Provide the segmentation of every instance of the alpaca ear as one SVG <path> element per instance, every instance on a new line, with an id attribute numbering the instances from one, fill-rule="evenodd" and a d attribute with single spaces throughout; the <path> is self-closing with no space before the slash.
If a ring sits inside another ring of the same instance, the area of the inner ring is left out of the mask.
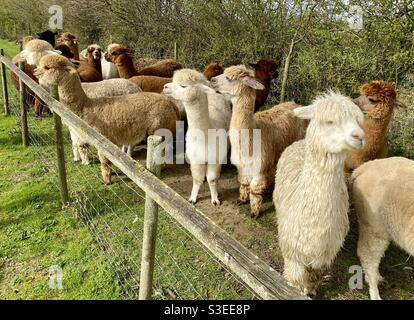
<path id="1" fill-rule="evenodd" d="M 256 68 L 257 66 L 257 64 L 253 63 L 249 63 L 249 66 L 253 67 L 251 68 Z"/>
<path id="2" fill-rule="evenodd" d="M 29 51 L 25 49 L 20 52 L 20 57 L 24 59 L 28 59 L 27 58 L 29 54 Z"/>
<path id="3" fill-rule="evenodd" d="M 56 54 L 61 55 L 62 53 L 61 51 L 57 50 L 48 50 L 44 52 L 47 54 Z"/>
<path id="4" fill-rule="evenodd" d="M 295 116 L 301 119 L 308 120 L 310 120 L 314 118 L 314 107 L 313 105 L 309 105 L 311 106 L 299 107 L 293 110 Z"/>
<path id="5" fill-rule="evenodd" d="M 256 90 L 264 90 L 265 88 L 263 84 L 262 84 L 258 81 L 253 78 L 249 77 L 244 77 L 242 81 L 243 81 L 244 84 Z"/>
<path id="6" fill-rule="evenodd" d="M 398 108 L 407 109 L 407 105 L 401 101 L 398 100 L 397 99 L 395 104 Z"/>

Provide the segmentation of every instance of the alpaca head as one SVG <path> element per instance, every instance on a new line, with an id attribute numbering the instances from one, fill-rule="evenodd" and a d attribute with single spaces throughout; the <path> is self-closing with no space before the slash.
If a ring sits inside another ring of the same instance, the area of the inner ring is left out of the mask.
<path id="1" fill-rule="evenodd" d="M 397 95 L 396 91 L 394 87 L 391 83 L 384 81 L 373 81 L 360 86 L 360 97 L 359 97 L 353 101 L 360 107 L 364 114 L 374 119 L 384 119 L 390 117 L 395 106 L 396 107 L 405 107 L 404 104 L 397 100 Z"/>
<path id="2" fill-rule="evenodd" d="M 31 65 L 38 66 L 41 58 L 46 55 L 51 54 L 61 54 L 61 52 L 53 48 L 53 46 L 49 43 L 43 40 L 35 39 L 30 41 L 25 45 L 25 49 L 20 53 L 20 56 L 27 61 L 27 63 Z"/>
<path id="3" fill-rule="evenodd" d="M 263 90 L 265 86 L 255 79 L 253 71 L 248 69 L 243 65 L 239 65 L 237 66 L 233 66 L 225 69 L 224 73 L 211 79 L 211 85 L 217 92 L 230 95 L 231 98 L 246 94 L 255 96 L 255 90 Z"/>
<path id="4" fill-rule="evenodd" d="M 57 40 L 57 44 L 64 44 L 68 46 L 72 52 L 76 55 L 79 51 L 78 45 L 78 41 L 77 37 L 73 34 L 69 32 L 65 32 L 61 34 L 61 35 Z"/>
<path id="5" fill-rule="evenodd" d="M 133 51 L 129 48 L 125 46 L 117 44 L 113 44 L 107 47 L 109 48 L 105 54 L 105 59 L 108 61 L 113 63 L 117 65 L 121 65 L 127 61 L 127 60 L 131 60 L 133 57 Z"/>
<path id="6" fill-rule="evenodd" d="M 306 139 L 313 147 L 324 153 L 345 153 L 352 150 L 361 149 L 365 144 L 365 135 L 362 128 L 363 118 L 363 114 L 359 108 L 351 99 L 340 94 L 332 92 L 319 97 L 309 106 L 301 107 L 294 109 L 294 114 L 301 119 L 311 120 L 308 127 L 306 135 Z"/>
<path id="7" fill-rule="evenodd" d="M 96 61 L 101 60 L 102 53 L 102 49 L 99 45 L 95 44 L 88 46 L 88 48 L 86 50 L 86 58 L 91 61 L 94 60 Z"/>
<path id="8" fill-rule="evenodd" d="M 176 100 L 181 101 L 187 101 L 187 102 L 198 99 L 200 97 L 205 94 L 214 93 L 214 90 L 207 86 L 209 83 L 206 79 L 203 74 L 195 70 L 189 69 L 182 69 L 175 72 L 173 78 L 173 82 L 167 83 L 164 87 L 163 94 L 171 97 Z"/>
<path id="9" fill-rule="evenodd" d="M 255 72 L 255 78 L 267 81 L 274 79 L 278 77 L 278 66 L 277 62 L 271 59 L 263 59 L 258 62 L 258 63 L 254 64 L 250 64 L 251 67 L 254 68 Z"/>
<path id="10" fill-rule="evenodd" d="M 55 48 L 56 50 L 60 51 L 63 56 L 69 59 L 73 59 L 74 58 L 74 54 L 67 45 L 63 44 L 58 44 L 60 45 L 56 45 Z"/>
<path id="11" fill-rule="evenodd" d="M 211 64 L 207 65 L 204 71 L 204 74 L 208 81 L 209 79 L 209 82 L 212 78 L 217 76 L 223 74 L 224 70 L 222 66 L 220 64 L 216 63 L 209 63 Z"/>
<path id="12" fill-rule="evenodd" d="M 39 33 L 37 33 L 38 39 L 44 40 L 48 42 L 53 46 L 55 46 L 55 38 L 58 33 L 57 32 L 49 31 L 51 30 L 46 30 L 46 31 Z"/>
<path id="13" fill-rule="evenodd" d="M 74 64 L 64 56 L 58 55 L 49 54 L 41 58 L 39 66 L 35 69 L 34 74 L 39 80 L 39 82 L 42 86 L 47 87 L 51 85 L 60 85 L 68 80 L 71 76 L 78 76 L 76 69 Z"/>
<path id="14" fill-rule="evenodd" d="M 20 41 L 19 39 L 20 48 L 20 51 L 24 50 L 28 42 L 31 42 L 29 41 L 36 39 L 32 36 L 27 36 L 23 37 Z"/>

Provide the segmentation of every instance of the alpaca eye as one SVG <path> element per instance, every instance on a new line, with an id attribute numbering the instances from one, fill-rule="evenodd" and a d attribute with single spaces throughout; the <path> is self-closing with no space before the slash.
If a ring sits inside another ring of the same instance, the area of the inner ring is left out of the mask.
<path id="1" fill-rule="evenodd" d="M 187 86 L 180 86 L 183 88 L 187 88 Z"/>
<path id="2" fill-rule="evenodd" d="M 326 121 L 327 125 L 332 125 L 335 123 L 332 121 L 327 121 L 327 123 Z"/>
<path id="3" fill-rule="evenodd" d="M 371 103 L 376 104 L 378 101 L 375 100 L 371 98 L 368 99 Z"/>

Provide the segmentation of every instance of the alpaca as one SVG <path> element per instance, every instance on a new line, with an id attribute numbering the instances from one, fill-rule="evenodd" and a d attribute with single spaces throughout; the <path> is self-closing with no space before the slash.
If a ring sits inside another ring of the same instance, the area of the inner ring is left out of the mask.
<path id="1" fill-rule="evenodd" d="M 240 185 L 240 191 L 239 204 L 246 204 L 250 199 L 251 213 L 252 217 L 259 217 L 263 198 L 263 194 L 273 186 L 276 167 L 279 158 L 284 149 L 294 142 L 304 137 L 306 122 L 295 117 L 291 110 L 299 106 L 292 102 L 288 102 L 274 107 L 266 111 L 254 114 L 254 107 L 256 90 L 260 90 L 265 87 L 254 78 L 254 73 L 243 65 L 226 68 L 224 74 L 211 79 L 212 86 L 216 91 L 230 95 L 233 108 L 230 126 L 231 162 L 238 168 L 238 178 Z M 254 146 L 260 146 L 259 155 L 251 153 Z M 260 134 L 260 141 L 254 141 L 255 128 Z M 244 149 L 247 141 L 249 149 L 247 156 Z M 249 140 L 245 141 L 245 133 L 248 133 Z"/>
<path id="2" fill-rule="evenodd" d="M 260 83 L 264 85 L 264 90 L 256 90 L 255 112 L 259 110 L 265 103 L 271 90 L 271 84 L 272 80 L 278 78 L 278 66 L 275 60 L 269 59 L 264 59 L 255 64 L 250 64 L 250 66 L 254 68 L 255 72 L 255 77 Z"/>
<path id="3" fill-rule="evenodd" d="M 36 81 L 37 80 L 33 73 L 40 60 L 43 55 L 50 54 L 60 54 L 61 52 L 53 48 L 47 41 L 36 39 L 29 41 L 24 44 L 24 49 L 19 55 L 14 57 L 12 62 L 17 65 L 20 59 L 26 60 L 24 72 L 31 78 Z M 39 117 L 42 116 L 43 110 L 45 108 L 48 110 L 46 106 L 42 102 L 33 92 L 33 91 L 26 87 L 27 92 L 25 100 L 29 105 L 34 104 L 34 111 L 35 115 Z M 16 75 L 12 74 L 12 81 L 16 88 L 19 89 L 19 80 Z"/>
<path id="4" fill-rule="evenodd" d="M 65 32 L 60 35 L 60 37 L 56 40 L 56 44 L 64 44 L 68 46 L 73 54 L 74 54 L 74 59 L 79 61 L 80 60 L 79 49 L 78 40 L 76 36 L 69 32 Z"/>
<path id="5" fill-rule="evenodd" d="M 88 98 L 98 98 L 103 97 L 118 96 L 136 93 L 141 92 L 141 89 L 130 81 L 126 79 L 109 79 L 98 82 L 82 83 L 82 88 Z M 75 130 L 69 126 L 70 135 L 71 137 L 73 154 L 75 162 L 80 161 L 84 165 L 89 165 L 89 153 L 88 148 L 87 141 L 82 140 L 80 136 L 76 134 Z M 128 155 L 132 156 L 132 146 L 123 146 L 123 150 L 127 150 Z"/>
<path id="6" fill-rule="evenodd" d="M 224 70 L 222 66 L 220 64 L 216 63 L 209 63 L 211 64 L 207 65 L 203 73 L 207 80 L 210 81 L 212 78 L 217 76 L 223 74 Z"/>
<path id="7" fill-rule="evenodd" d="M 19 39 L 20 48 L 20 52 L 24 50 L 25 47 L 28 42 L 35 39 L 33 36 L 27 36 L 23 37 L 20 41 Z"/>
<path id="8" fill-rule="evenodd" d="M 414 255 L 414 167 L 414 161 L 399 157 L 371 161 L 364 164 L 354 171 L 352 175 L 352 198 L 354 202 L 359 224 L 359 236 L 357 252 L 364 270 L 369 287 L 370 299 L 375 300 L 380 300 L 378 282 L 382 279 L 379 272 L 379 264 L 391 240 L 412 256 Z"/>
<path id="9" fill-rule="evenodd" d="M 143 75 L 135 69 L 133 61 L 133 54 L 131 50 L 126 47 L 121 45 L 109 47 L 105 58 L 109 61 L 113 63 L 117 66 L 120 77 L 123 78 L 128 79 L 138 85 L 145 92 L 152 92 L 161 93 L 165 84 L 170 82 L 173 80 L 171 78 L 167 78 L 155 76 Z"/>
<path id="10" fill-rule="evenodd" d="M 103 79 L 110 79 L 119 78 L 119 75 L 117 67 L 114 63 L 110 62 L 105 59 L 105 55 L 107 55 L 107 52 L 111 48 L 115 46 L 118 46 L 118 44 L 112 44 L 107 47 L 107 50 L 102 56 L 101 62 L 102 70 L 102 75 Z"/>
<path id="11" fill-rule="evenodd" d="M 176 70 L 179 70 L 183 68 L 181 64 L 172 59 L 164 59 L 166 60 L 161 60 L 142 69 L 138 71 L 138 75 L 155 76 L 165 78 L 171 78 Z"/>
<path id="12" fill-rule="evenodd" d="M 38 39 L 47 41 L 49 43 L 53 46 L 55 46 L 55 42 L 56 42 L 55 38 L 57 34 L 57 32 L 53 32 L 49 30 L 42 32 L 37 34 Z"/>
<path id="13" fill-rule="evenodd" d="M 67 45 L 63 44 L 59 44 L 54 47 L 56 50 L 60 51 L 62 56 L 64 56 L 69 59 L 73 59 L 74 58 L 74 54 L 73 53 Z"/>
<path id="14" fill-rule="evenodd" d="M 208 83 L 204 76 L 200 73 L 194 70 L 186 69 L 182 69 L 175 72 L 173 82 L 166 85 L 163 93 L 169 95 L 174 99 L 182 102 L 185 108 L 188 122 L 188 130 L 186 136 L 186 156 L 190 166 L 193 179 L 193 187 L 189 201 L 194 204 L 197 202 L 198 193 L 200 188 L 206 178 L 210 188 L 211 198 L 211 203 L 216 206 L 221 204 L 218 197 L 217 184 L 221 171 L 221 165 L 226 162 L 228 148 L 227 137 L 227 133 L 231 116 L 231 109 L 229 103 L 226 107 L 224 97 L 222 106 L 218 104 L 219 95 L 212 89 L 202 83 Z M 223 130 L 221 132 L 217 132 L 219 137 L 214 136 L 214 142 L 210 140 L 209 129 Z M 214 157 L 210 154 L 214 143 L 215 153 Z M 220 140 L 221 134 L 224 134 L 224 138 Z"/>
<path id="15" fill-rule="evenodd" d="M 394 86 L 390 83 L 383 81 L 373 81 L 360 86 L 360 92 L 361 96 L 353 101 L 360 107 L 364 114 L 364 122 L 363 127 L 366 134 L 366 145 L 363 149 L 351 152 L 347 158 L 345 164 L 345 172 L 348 178 L 355 169 L 364 163 L 371 160 L 385 158 L 388 156 L 388 145 L 387 136 L 388 126 L 392 117 L 394 108 L 397 106 L 403 107 L 403 104 L 397 100 L 397 95 Z"/>
<path id="16" fill-rule="evenodd" d="M 353 150 L 362 148 L 365 142 L 365 137 L 362 129 L 363 115 L 360 109 L 348 98 L 336 93 L 329 93 L 316 99 L 311 106 L 297 108 L 293 111 L 298 118 L 310 120 L 305 139 L 294 143 L 285 150 L 280 158 L 277 168 L 273 198 L 275 206 L 278 226 L 278 243 L 281 249 L 284 261 L 284 276 L 291 285 L 298 288 L 305 294 L 311 296 L 315 295 L 321 271 L 325 268 L 330 266 L 343 244 L 349 228 L 348 213 L 348 194 L 343 171 L 344 162 L 348 153 Z"/>
<path id="17" fill-rule="evenodd" d="M 80 78 L 82 82 L 97 82 L 103 80 L 102 75 L 101 61 L 102 51 L 101 47 L 95 44 L 89 46 L 86 50 L 86 61 L 81 61 L 77 70 L 79 74 Z"/>
<path id="18" fill-rule="evenodd" d="M 179 113 L 175 105 L 162 95 L 153 93 L 146 93 L 142 92 L 134 94 L 112 97 L 107 97 L 91 99 L 87 97 L 81 85 L 80 79 L 75 67 L 67 58 L 59 55 L 47 55 L 42 58 L 35 74 L 39 79 L 39 83 L 44 86 L 58 85 L 60 100 L 64 103 L 77 115 L 118 146 L 127 145 L 134 145 L 142 141 L 148 135 L 153 135 L 157 130 L 162 129 L 168 130 L 174 134 Z M 110 184 L 112 172 L 109 161 L 99 150 L 99 155 L 103 180 L 106 185 Z"/>

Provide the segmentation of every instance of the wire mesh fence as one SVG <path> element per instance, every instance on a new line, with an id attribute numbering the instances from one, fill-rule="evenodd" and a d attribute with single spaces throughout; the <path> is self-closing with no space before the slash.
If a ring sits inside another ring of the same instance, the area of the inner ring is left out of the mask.
<path id="1" fill-rule="evenodd" d="M 92 234 L 96 244 L 105 254 L 107 261 L 123 289 L 125 299 L 137 299 L 139 291 L 141 253 L 143 233 L 145 193 L 119 169 L 115 168 L 113 183 L 107 187 L 102 183 L 96 149 L 89 145 L 91 164 L 87 166 L 73 161 L 71 144 L 68 128 L 64 126 L 64 140 L 67 176 L 70 204 L 66 209 L 80 219 Z M 158 226 L 152 299 L 252 299 L 260 297 L 236 276 L 194 237 L 166 212 L 160 208 Z M 56 140 L 52 115 L 44 112 L 42 117 L 36 117 L 33 110 L 34 93 L 27 89 L 25 105 L 28 111 L 29 144 L 37 159 L 35 165 L 41 167 L 45 173 L 56 176 L 56 190 L 58 190 L 58 169 L 56 159 Z M 11 116 L 15 117 L 17 122 L 17 130 L 21 130 L 21 111 L 18 91 L 9 83 L 9 96 Z"/>

